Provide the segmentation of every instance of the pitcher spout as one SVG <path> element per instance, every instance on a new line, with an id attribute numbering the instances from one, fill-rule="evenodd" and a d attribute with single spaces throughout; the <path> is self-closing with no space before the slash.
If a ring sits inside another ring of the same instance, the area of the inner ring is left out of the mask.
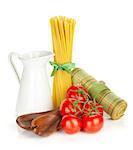
<path id="1" fill-rule="evenodd" d="M 36 51 L 32 52 L 26 53 L 20 56 L 21 59 L 24 60 L 33 60 L 42 59 L 46 59 L 46 60 L 50 58 L 54 55 L 51 51 Z"/>
<path id="2" fill-rule="evenodd" d="M 24 65 L 25 66 L 29 66 L 30 65 L 31 66 L 36 65 L 40 66 L 46 64 L 51 57 L 55 55 L 50 51 L 34 51 L 36 52 L 31 52 L 24 54 L 18 57 L 22 60 L 22 61 Z"/>

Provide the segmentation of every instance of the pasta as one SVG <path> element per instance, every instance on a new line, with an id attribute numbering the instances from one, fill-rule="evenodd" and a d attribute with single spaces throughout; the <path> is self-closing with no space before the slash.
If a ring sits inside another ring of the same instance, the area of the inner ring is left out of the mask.
<path id="1" fill-rule="evenodd" d="M 75 24 L 76 23 L 74 19 L 61 16 L 57 17 L 54 17 L 50 19 L 51 31 L 52 35 L 53 51 L 55 55 L 54 58 L 54 63 L 51 63 L 52 66 L 53 64 L 54 69 L 53 76 L 54 74 L 53 85 L 53 92 L 52 96 L 54 108 L 59 107 L 61 102 L 65 97 L 66 90 L 72 85 L 71 76 L 70 71 L 74 64 L 72 62 L 72 56 L 73 38 L 74 34 Z"/>

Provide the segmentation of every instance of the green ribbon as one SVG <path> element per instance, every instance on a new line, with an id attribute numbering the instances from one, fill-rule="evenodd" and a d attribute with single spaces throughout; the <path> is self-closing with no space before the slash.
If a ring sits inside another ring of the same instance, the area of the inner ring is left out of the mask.
<path id="1" fill-rule="evenodd" d="M 55 62 L 53 62 L 49 61 L 50 64 L 54 67 L 52 72 L 51 75 L 52 76 L 54 76 L 55 72 L 59 70 L 65 71 L 69 73 L 71 73 L 71 71 L 74 67 L 75 69 L 75 63 L 71 63 L 61 64 L 63 65 L 58 64 Z"/>

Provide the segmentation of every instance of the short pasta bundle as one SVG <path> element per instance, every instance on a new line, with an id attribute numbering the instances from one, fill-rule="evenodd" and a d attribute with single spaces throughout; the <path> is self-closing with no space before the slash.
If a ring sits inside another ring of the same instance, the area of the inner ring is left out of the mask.
<path id="1" fill-rule="evenodd" d="M 54 62 L 50 62 L 51 64 L 54 68 L 52 74 L 53 77 L 54 75 L 53 84 L 53 93 L 52 97 L 53 101 L 53 104 L 55 108 L 59 107 L 61 102 L 65 97 L 66 90 L 72 85 L 71 76 L 71 74 L 70 73 L 72 68 L 74 68 L 74 64 L 72 62 L 72 52 L 73 40 L 75 25 L 75 20 L 71 18 L 70 19 L 65 17 L 60 16 L 58 17 L 54 17 L 50 19 L 51 30 L 52 34 L 53 50 L 54 54 L 55 54 L 54 58 Z"/>

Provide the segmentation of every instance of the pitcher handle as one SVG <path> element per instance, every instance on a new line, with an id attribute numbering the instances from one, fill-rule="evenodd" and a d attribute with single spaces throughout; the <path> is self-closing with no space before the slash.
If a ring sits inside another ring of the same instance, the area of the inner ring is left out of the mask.
<path id="1" fill-rule="evenodd" d="M 13 58 L 15 57 L 19 58 L 19 54 L 14 52 L 11 52 L 9 55 L 9 60 L 16 75 L 19 83 L 20 83 L 21 79 L 19 74 L 16 68 L 15 63 Z"/>

